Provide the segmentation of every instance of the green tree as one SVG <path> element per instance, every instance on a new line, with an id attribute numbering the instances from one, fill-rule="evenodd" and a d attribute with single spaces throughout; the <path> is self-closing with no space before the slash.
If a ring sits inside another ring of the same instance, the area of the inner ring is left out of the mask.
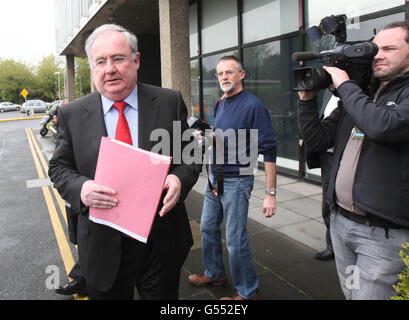
<path id="1" fill-rule="evenodd" d="M 1 60 L 0 58 L 0 98 L 4 101 L 10 101 L 16 103 L 22 103 L 25 99 L 19 94 L 24 88 L 28 90 L 34 87 L 35 81 L 35 76 L 33 68 L 23 63 L 11 59 Z"/>
<path id="2" fill-rule="evenodd" d="M 58 77 L 55 73 L 60 71 L 60 80 L 61 92 L 63 92 L 64 82 L 62 75 L 64 75 L 64 64 L 62 59 L 53 55 L 50 55 L 43 58 L 36 67 L 11 59 L 5 60 L 0 60 L 0 101 L 10 101 L 21 104 L 25 99 L 19 93 L 25 88 L 29 93 L 26 99 L 41 99 L 45 101 L 52 101 L 58 99 Z M 76 82 L 76 94 L 78 98 L 91 92 L 90 81 L 90 68 L 86 58 L 75 58 L 76 74 L 75 73 Z"/>
<path id="3" fill-rule="evenodd" d="M 402 245 L 402 246 L 404 250 L 400 251 L 400 257 L 401 255 L 403 261 L 406 266 L 404 270 L 398 275 L 399 281 L 396 285 L 393 286 L 397 294 L 390 299 L 395 300 L 409 300 L 409 242 L 407 243 Z"/>
<path id="4" fill-rule="evenodd" d="M 53 55 L 50 55 L 43 58 L 40 62 L 37 68 L 36 77 L 36 83 L 34 88 L 32 88 L 32 92 L 37 91 L 40 99 L 47 101 L 52 101 L 58 99 L 58 76 L 54 73 L 59 72 L 63 73 L 63 70 L 61 60 L 57 58 Z"/>
<path id="5" fill-rule="evenodd" d="M 80 97 L 87 94 L 91 92 L 90 81 L 90 67 L 88 61 L 88 59 L 84 57 L 76 57 L 75 60 L 75 68 L 76 72 L 75 76 L 76 80 L 76 97 Z"/>

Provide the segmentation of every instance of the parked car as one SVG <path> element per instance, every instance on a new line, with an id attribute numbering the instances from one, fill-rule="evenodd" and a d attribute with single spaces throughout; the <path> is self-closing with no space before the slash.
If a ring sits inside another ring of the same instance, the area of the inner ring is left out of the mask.
<path id="1" fill-rule="evenodd" d="M 11 111 L 16 111 L 20 110 L 20 106 L 16 104 L 10 103 L 12 102 L 1 102 L 0 105 L 0 112 Z"/>
<path id="2" fill-rule="evenodd" d="M 20 108 L 20 112 L 25 113 L 28 115 L 30 115 L 34 113 L 44 113 L 47 111 L 49 103 L 47 103 L 41 100 L 29 100 L 24 103 L 23 104 L 21 110 Z"/>
<path id="3" fill-rule="evenodd" d="M 61 105 L 63 101 L 64 100 L 56 100 L 54 101 L 48 105 L 48 110 L 50 110 L 54 107 L 58 105 L 58 106 L 62 106 Z"/>

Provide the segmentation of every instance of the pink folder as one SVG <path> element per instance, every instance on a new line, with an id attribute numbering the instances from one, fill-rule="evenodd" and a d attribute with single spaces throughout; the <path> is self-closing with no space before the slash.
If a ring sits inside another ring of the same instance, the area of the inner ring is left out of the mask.
<path id="1" fill-rule="evenodd" d="M 102 209 L 90 208 L 89 214 L 89 218 L 92 222 L 103 224 L 118 230 L 146 244 L 152 225 L 163 191 L 164 183 L 169 170 L 172 158 L 168 156 L 162 155 L 137 148 L 114 139 L 102 137 L 96 171 L 95 178 L 96 183 L 110 187 L 117 191 L 116 197 L 119 201 L 118 205 L 110 209 Z"/>

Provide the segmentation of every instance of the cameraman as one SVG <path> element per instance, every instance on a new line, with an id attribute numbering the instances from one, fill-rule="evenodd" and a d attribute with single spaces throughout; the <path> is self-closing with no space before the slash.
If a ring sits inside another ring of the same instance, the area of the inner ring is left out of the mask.
<path id="1" fill-rule="evenodd" d="M 389 23 L 373 38 L 379 49 L 372 63 L 373 74 L 378 81 L 371 97 L 367 96 L 345 71 L 334 67 L 325 67 L 326 71 L 331 75 L 335 89 L 341 101 L 340 106 L 327 118 L 320 122 L 317 110 L 316 91 L 299 91 L 299 126 L 306 146 L 309 151 L 322 151 L 334 146 L 334 156 L 330 176 L 327 199 L 331 205 L 332 211 L 330 227 L 340 284 L 347 299 L 387 299 L 395 293 L 392 285 L 398 281 L 398 275 L 405 267 L 399 255 L 401 245 L 409 240 L 409 21 Z"/>

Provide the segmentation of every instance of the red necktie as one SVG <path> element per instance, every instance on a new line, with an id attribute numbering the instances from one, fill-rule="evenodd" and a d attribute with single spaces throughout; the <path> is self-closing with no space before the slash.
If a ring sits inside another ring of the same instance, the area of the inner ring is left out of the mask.
<path id="1" fill-rule="evenodd" d="M 127 103 L 123 101 L 118 101 L 113 104 L 114 107 L 119 111 L 119 115 L 116 129 L 115 138 L 116 139 L 129 144 L 132 145 L 132 140 L 129 128 L 128 123 L 124 114 L 124 110 L 127 105 Z"/>

